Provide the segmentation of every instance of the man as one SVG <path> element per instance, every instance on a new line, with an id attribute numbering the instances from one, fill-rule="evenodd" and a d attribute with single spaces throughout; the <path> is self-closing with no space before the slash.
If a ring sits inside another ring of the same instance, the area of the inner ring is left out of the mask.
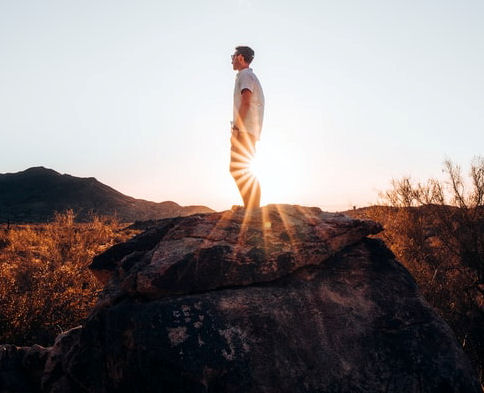
<path id="1" fill-rule="evenodd" d="M 259 182 L 249 169 L 250 163 L 255 153 L 255 146 L 260 137 L 262 127 L 264 108 L 264 96 L 260 82 L 249 66 L 254 57 L 254 51 L 248 46 L 237 46 L 232 57 L 233 69 L 237 71 L 234 90 L 234 103 L 232 127 L 230 172 L 235 181 L 243 200 L 245 208 L 251 209 L 260 207 L 261 190 Z"/>

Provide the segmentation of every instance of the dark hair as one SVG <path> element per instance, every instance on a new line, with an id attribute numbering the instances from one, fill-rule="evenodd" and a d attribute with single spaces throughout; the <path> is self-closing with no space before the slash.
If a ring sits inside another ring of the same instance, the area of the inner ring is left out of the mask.
<path id="1" fill-rule="evenodd" d="M 235 49 L 237 53 L 242 55 L 246 63 L 247 62 L 249 64 L 251 63 L 254 57 L 254 50 L 247 46 L 237 46 Z"/>

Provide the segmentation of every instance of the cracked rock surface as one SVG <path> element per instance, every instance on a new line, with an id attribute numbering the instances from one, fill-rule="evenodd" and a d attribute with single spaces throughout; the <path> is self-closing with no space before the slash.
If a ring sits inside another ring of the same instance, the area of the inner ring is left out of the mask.
<path id="1" fill-rule="evenodd" d="M 121 286 L 123 291 L 153 298 L 212 290 L 219 288 L 248 285 L 271 281 L 287 275 L 304 266 L 320 264 L 344 248 L 358 242 L 367 235 L 381 232 L 381 226 L 375 222 L 355 220 L 341 214 L 323 212 L 318 208 L 311 208 L 289 205 L 270 205 L 247 214 L 243 208 L 207 215 L 197 215 L 186 218 L 176 218 L 160 221 L 158 225 L 130 241 L 119 245 L 94 259 L 91 268 L 98 278 L 106 282 L 111 281 L 109 287 L 116 293 Z"/>
<path id="2" fill-rule="evenodd" d="M 219 213 L 161 220 L 130 241 L 117 245 L 94 259 L 91 268 L 107 287 L 98 305 L 84 325 L 60 336 L 53 347 L 37 352 L 42 354 L 41 371 L 23 370 L 21 361 L 15 362 L 15 348 L 8 347 L 9 365 L 19 373 L 28 371 L 39 382 L 35 391 L 54 392 L 346 392 L 481 392 L 476 376 L 450 329 L 422 298 L 412 277 L 380 240 L 366 238 L 382 229 L 377 223 L 351 219 L 343 215 L 323 212 L 319 209 L 288 205 L 271 205 L 248 213 L 242 207 Z M 20 356 L 25 356 L 27 349 L 18 349 Z"/>

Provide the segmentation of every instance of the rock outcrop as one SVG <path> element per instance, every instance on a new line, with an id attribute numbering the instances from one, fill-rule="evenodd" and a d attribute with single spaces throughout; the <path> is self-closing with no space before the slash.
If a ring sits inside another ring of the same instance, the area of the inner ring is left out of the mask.
<path id="1" fill-rule="evenodd" d="M 0 363 L 7 357 L 17 373 L 32 375 L 31 381 L 40 381 L 37 390 L 45 392 L 399 392 L 481 392 L 476 376 L 449 328 L 422 298 L 412 277 L 380 240 L 366 238 L 382 229 L 374 222 L 351 219 L 341 214 L 324 213 L 320 209 L 286 205 L 271 205 L 249 212 L 237 207 L 225 212 L 161 220 L 130 241 L 113 247 L 93 260 L 91 269 L 107 286 L 97 306 L 84 325 L 58 337 L 54 346 L 36 357 L 40 373 L 21 364 L 27 350 L 9 346 L 0 353 Z M 5 391 L 15 391 L 0 372 Z"/>

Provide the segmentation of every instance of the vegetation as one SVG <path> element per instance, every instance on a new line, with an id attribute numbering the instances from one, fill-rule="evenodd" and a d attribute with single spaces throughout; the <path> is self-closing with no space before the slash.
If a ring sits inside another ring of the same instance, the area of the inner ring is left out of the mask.
<path id="1" fill-rule="evenodd" d="M 127 239 L 134 234 L 124 230 L 116 220 L 97 217 L 93 217 L 90 223 L 76 223 L 74 213 L 70 210 L 56 216 L 52 223 L 35 225 L 8 227 L 0 229 L 0 311 L 0 343 L 13 343 L 17 345 L 31 345 L 35 343 L 43 345 L 50 345 L 57 334 L 80 324 L 92 308 L 101 287 L 87 267 L 94 256 L 116 243 Z"/>
<path id="2" fill-rule="evenodd" d="M 445 181 L 431 179 L 424 183 L 413 182 L 410 177 L 392 181 L 392 188 L 383 194 L 383 205 L 370 207 L 354 213 L 380 222 L 385 226 L 381 236 L 402 263 L 407 267 L 416 280 L 425 298 L 452 327 L 456 336 L 480 374 L 481 382 L 484 382 L 484 187 L 484 158 L 478 157 L 472 162 L 468 178 L 463 176 L 460 167 L 447 160 L 444 164 Z"/>
<path id="3" fill-rule="evenodd" d="M 449 324 L 484 381 L 484 252 L 484 159 L 480 157 L 471 162 L 469 177 L 464 177 L 460 168 L 449 161 L 444 163 L 445 181 L 431 179 L 423 183 L 415 182 L 409 177 L 392 181 L 392 188 L 383 194 L 383 204 L 351 212 L 355 216 L 369 218 L 382 223 L 385 229 L 380 235 L 398 258 L 414 276 L 425 298 Z M 87 267 L 95 255 L 118 242 L 127 240 L 135 232 L 123 230 L 117 220 L 95 217 L 88 223 L 76 223 L 73 211 L 56 215 L 54 222 L 42 225 L 20 226 L 0 229 L 0 343 L 13 343 L 19 345 L 43 344 L 50 345 L 57 334 L 80 324 L 92 308 L 101 288 Z"/>

